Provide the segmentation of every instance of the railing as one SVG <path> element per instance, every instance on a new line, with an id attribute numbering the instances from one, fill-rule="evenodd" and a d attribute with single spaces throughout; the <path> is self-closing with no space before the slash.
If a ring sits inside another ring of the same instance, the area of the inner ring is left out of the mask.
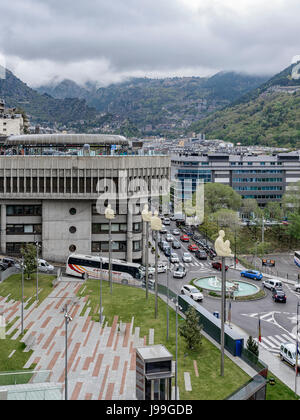
<path id="1" fill-rule="evenodd" d="M 8 372 L 4 372 L 0 373 L 0 386 L 5 386 L 25 384 L 29 383 L 34 384 L 49 383 L 50 379 L 51 371 L 29 371 L 23 370 L 25 371 Z"/>

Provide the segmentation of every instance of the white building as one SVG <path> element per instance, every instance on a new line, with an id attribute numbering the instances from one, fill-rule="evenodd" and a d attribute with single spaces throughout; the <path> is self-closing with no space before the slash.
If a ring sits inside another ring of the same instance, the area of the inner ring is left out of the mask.
<path id="1" fill-rule="evenodd" d="M 14 110 L 6 109 L 5 110 L 5 105 L 4 101 L 0 99 L 0 136 L 5 136 L 18 135 L 23 134 L 24 126 L 24 122 L 23 118 L 21 114 L 15 114 Z"/>

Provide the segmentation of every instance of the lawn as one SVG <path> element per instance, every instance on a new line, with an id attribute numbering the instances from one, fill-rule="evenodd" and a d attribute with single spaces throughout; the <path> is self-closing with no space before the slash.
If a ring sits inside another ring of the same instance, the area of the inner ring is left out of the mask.
<path id="1" fill-rule="evenodd" d="M 10 295 L 10 299 L 17 301 L 21 301 L 22 297 L 22 278 L 21 274 L 13 274 L 0 285 L 0 296 L 5 297 Z M 39 274 L 39 305 L 53 290 L 52 282 L 55 276 L 51 275 Z M 28 303 L 30 305 L 35 301 L 36 297 L 36 274 L 33 274 L 31 280 L 24 279 L 24 301 L 31 299 Z"/>
<path id="2" fill-rule="evenodd" d="M 223 400 L 249 380 L 249 376 L 244 373 L 240 368 L 229 359 L 225 357 L 225 377 L 220 377 L 220 351 L 203 337 L 202 345 L 198 351 L 186 351 L 184 341 L 179 335 L 178 354 L 178 381 L 181 400 Z M 134 316 L 134 327 L 141 327 L 140 336 L 148 336 L 150 327 L 155 329 L 155 344 L 164 344 L 175 357 L 175 328 L 176 322 L 175 311 L 170 308 L 170 336 L 168 342 L 166 337 L 167 306 L 160 298 L 158 304 L 158 316 L 157 320 L 154 313 L 155 301 L 154 295 L 150 294 L 147 302 L 145 298 L 145 291 L 120 285 L 113 285 L 113 295 L 110 294 L 108 282 L 103 282 L 103 295 L 102 299 L 105 318 L 110 326 L 116 314 L 122 322 L 130 323 Z M 100 289 L 99 282 L 94 280 L 88 280 L 79 292 L 78 296 L 89 296 L 86 307 L 91 307 L 94 320 L 99 322 L 99 312 L 94 314 L 95 310 L 99 310 L 99 299 Z M 189 372 L 191 376 L 192 392 L 185 391 L 184 378 L 184 372 Z M 194 368 L 194 361 L 196 361 L 199 373 L 199 377 L 197 379 Z M 184 321 L 179 316 L 179 323 Z"/>

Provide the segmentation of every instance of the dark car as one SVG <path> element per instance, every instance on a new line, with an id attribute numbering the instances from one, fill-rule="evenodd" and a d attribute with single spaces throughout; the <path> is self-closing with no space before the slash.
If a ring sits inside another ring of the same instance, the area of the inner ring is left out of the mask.
<path id="1" fill-rule="evenodd" d="M 159 248 L 162 250 L 166 247 L 170 246 L 169 245 L 168 242 L 164 241 L 160 241 L 158 244 Z"/>
<path id="2" fill-rule="evenodd" d="M 207 251 L 209 256 L 212 258 L 215 258 L 217 255 L 214 249 L 210 247 L 208 247 Z"/>
<path id="3" fill-rule="evenodd" d="M 286 303 L 286 299 L 287 300 L 285 292 L 280 288 L 274 288 L 272 292 L 272 297 L 274 301 L 275 302 L 279 302 Z"/>
<path id="4" fill-rule="evenodd" d="M 171 255 L 171 247 L 169 246 L 170 247 L 165 247 L 163 250 L 164 253 L 166 257 L 170 257 Z"/>
<path id="5" fill-rule="evenodd" d="M 275 266 L 275 260 L 267 259 L 262 259 L 262 266 L 273 267 Z"/>
<path id="6" fill-rule="evenodd" d="M 199 250 L 195 253 L 195 257 L 199 259 L 200 260 L 207 260 L 208 257 L 207 256 L 206 252 L 203 250 Z"/>
<path id="7" fill-rule="evenodd" d="M 217 270 L 222 271 L 222 263 L 220 262 L 213 262 L 212 265 L 213 268 Z M 229 267 L 230 266 L 225 265 L 225 271 L 228 271 Z"/>
<path id="8" fill-rule="evenodd" d="M 0 271 L 4 271 L 9 268 L 8 264 L 4 263 L 0 263 Z"/>

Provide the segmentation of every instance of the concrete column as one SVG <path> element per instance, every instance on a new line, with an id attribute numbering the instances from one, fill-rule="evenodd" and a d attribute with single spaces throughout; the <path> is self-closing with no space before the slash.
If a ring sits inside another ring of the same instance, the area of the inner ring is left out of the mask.
<path id="1" fill-rule="evenodd" d="M 3 204 L 1 206 L 1 252 L 4 254 L 6 254 L 6 206 L 7 205 Z"/>
<path id="2" fill-rule="evenodd" d="M 142 235 L 142 262 L 144 266 L 146 263 L 146 223 L 144 222 L 142 222 L 142 228 L 143 226 Z"/>
<path id="3" fill-rule="evenodd" d="M 129 204 L 128 202 L 127 211 L 127 260 L 128 262 L 132 262 L 133 258 L 133 224 L 132 205 L 130 209 Z"/>

